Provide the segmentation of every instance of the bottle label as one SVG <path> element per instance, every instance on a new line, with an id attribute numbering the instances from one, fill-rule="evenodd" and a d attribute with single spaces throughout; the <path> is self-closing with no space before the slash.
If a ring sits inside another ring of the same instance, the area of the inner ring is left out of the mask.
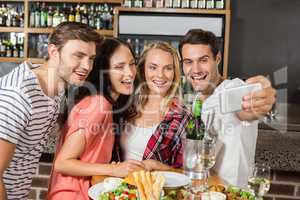
<path id="1" fill-rule="evenodd" d="M 189 0 L 182 0 L 182 8 L 189 8 Z"/>
<path id="2" fill-rule="evenodd" d="M 206 4 L 207 9 L 213 9 L 214 7 L 214 0 L 207 0 L 207 6 Z"/>
<path id="3" fill-rule="evenodd" d="M 223 0 L 219 1 L 221 0 L 217 1 L 216 2 L 216 8 L 219 9 L 223 9 L 224 8 L 224 4 Z"/>
<path id="4" fill-rule="evenodd" d="M 191 8 L 197 8 L 197 2 L 198 4 L 197 0 L 192 0 L 190 4 L 191 4 Z"/>
<path id="5" fill-rule="evenodd" d="M 173 1 L 171 0 L 166 0 L 165 3 L 165 7 L 167 8 L 171 8 L 172 6 Z"/>
<path id="6" fill-rule="evenodd" d="M 205 0 L 198 0 L 198 8 L 203 9 L 207 8 L 206 7 L 206 3 Z"/>

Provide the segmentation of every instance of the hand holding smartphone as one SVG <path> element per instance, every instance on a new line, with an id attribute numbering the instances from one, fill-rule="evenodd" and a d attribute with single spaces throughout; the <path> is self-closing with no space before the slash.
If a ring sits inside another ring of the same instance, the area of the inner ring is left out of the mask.
<path id="1" fill-rule="evenodd" d="M 221 92 L 220 97 L 221 113 L 225 114 L 227 113 L 234 112 L 242 110 L 242 105 L 243 97 L 248 94 L 252 92 L 257 91 L 262 89 L 262 87 L 260 83 L 257 83 L 253 84 L 248 84 L 236 87 L 225 89 L 225 90 Z"/>

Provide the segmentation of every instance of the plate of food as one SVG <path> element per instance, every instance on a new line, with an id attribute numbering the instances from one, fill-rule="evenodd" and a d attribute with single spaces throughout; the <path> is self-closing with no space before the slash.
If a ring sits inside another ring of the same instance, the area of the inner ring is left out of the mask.
<path id="1" fill-rule="evenodd" d="M 91 187 L 88 191 L 88 196 L 94 200 L 107 200 L 122 199 L 122 198 L 130 200 L 136 200 L 137 198 L 137 192 L 136 187 L 128 184 L 123 181 L 125 180 L 118 178 L 111 177 L 104 179 L 104 181 L 96 184 Z"/>
<path id="2" fill-rule="evenodd" d="M 138 171 L 140 172 L 134 172 L 128 177 L 124 179 L 114 178 L 112 177 L 104 179 L 104 181 L 96 184 L 91 187 L 88 192 L 89 197 L 95 200 L 120 200 L 124 199 L 133 200 L 159 200 L 163 193 L 162 189 L 165 182 L 165 178 L 161 174 L 154 172 Z"/>
<path id="3" fill-rule="evenodd" d="M 221 185 L 213 185 L 209 187 L 209 191 L 220 192 L 226 195 L 226 199 L 229 200 L 255 200 L 255 196 L 249 191 L 243 189 L 235 186 L 229 186 L 226 188 L 225 186 Z"/>
<path id="4" fill-rule="evenodd" d="M 156 173 L 158 173 L 162 174 L 165 178 L 165 182 L 164 187 L 167 188 L 176 188 L 185 186 L 189 184 L 190 182 L 190 178 L 185 175 L 184 174 L 170 171 L 160 171 Z"/>

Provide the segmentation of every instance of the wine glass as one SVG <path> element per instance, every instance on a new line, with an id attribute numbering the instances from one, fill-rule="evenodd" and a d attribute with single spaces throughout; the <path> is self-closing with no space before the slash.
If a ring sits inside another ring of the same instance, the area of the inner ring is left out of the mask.
<path id="1" fill-rule="evenodd" d="M 200 156 L 201 160 L 202 161 L 200 161 L 203 168 L 204 176 L 204 188 L 206 189 L 208 188 L 208 184 L 209 170 L 214 166 L 216 161 L 215 148 L 215 141 L 213 140 L 204 138 L 202 142 L 202 147 Z"/>
<path id="2" fill-rule="evenodd" d="M 264 164 L 256 164 L 253 166 L 252 173 L 248 180 L 248 187 L 250 191 L 254 194 L 256 199 L 260 200 L 264 199 L 262 197 L 269 191 L 270 187 L 270 168 L 268 165 Z"/>
<path id="3" fill-rule="evenodd" d="M 208 182 L 209 170 L 214 166 L 215 162 L 215 143 L 211 140 L 204 139 L 200 140 L 188 139 L 186 137 L 183 141 L 184 146 L 183 163 L 184 172 L 191 180 L 189 188 L 193 194 L 197 194 L 200 192 L 205 192 L 208 188 Z"/>

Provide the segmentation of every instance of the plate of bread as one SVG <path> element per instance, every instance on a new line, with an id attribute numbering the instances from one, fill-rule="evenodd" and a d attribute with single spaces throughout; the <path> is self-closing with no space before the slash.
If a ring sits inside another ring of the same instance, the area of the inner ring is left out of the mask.
<path id="1" fill-rule="evenodd" d="M 120 200 L 124 199 L 133 200 L 159 200 L 163 193 L 163 188 L 166 180 L 162 173 L 158 172 L 151 172 L 142 170 L 142 171 L 133 172 L 130 175 L 123 179 L 111 177 L 104 179 L 104 181 L 96 184 L 91 187 L 88 192 L 89 197 L 94 200 Z"/>

